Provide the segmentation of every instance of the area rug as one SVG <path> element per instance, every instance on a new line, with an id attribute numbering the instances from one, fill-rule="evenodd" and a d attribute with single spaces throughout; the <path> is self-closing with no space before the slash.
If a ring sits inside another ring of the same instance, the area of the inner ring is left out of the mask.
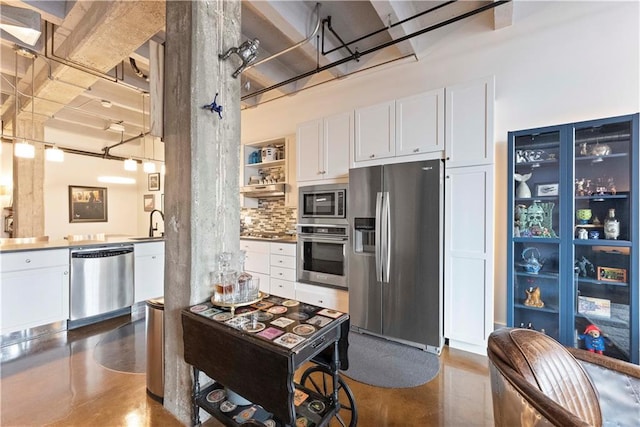
<path id="1" fill-rule="evenodd" d="M 341 373 L 353 380 L 378 387 L 389 388 L 405 388 L 414 387 L 430 382 L 439 372 L 439 360 L 438 356 L 416 348 L 384 339 L 351 331 L 349 335 L 349 346 L 348 350 L 349 368 Z"/>
<path id="2" fill-rule="evenodd" d="M 131 373 L 146 373 L 146 342 L 145 319 L 143 318 L 136 321 L 128 323 L 109 332 L 99 341 L 94 350 L 94 357 L 97 362 L 106 368 L 117 371 Z"/>

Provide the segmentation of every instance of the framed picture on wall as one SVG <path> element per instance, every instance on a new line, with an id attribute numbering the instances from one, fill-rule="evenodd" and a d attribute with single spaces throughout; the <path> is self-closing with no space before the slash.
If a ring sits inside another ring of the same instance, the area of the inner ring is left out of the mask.
<path id="1" fill-rule="evenodd" d="M 147 194 L 143 196 L 144 210 L 145 212 L 149 212 L 155 209 L 155 196 L 152 194 Z"/>
<path id="2" fill-rule="evenodd" d="M 73 186 L 68 186 L 69 196 L 69 223 L 92 222 L 107 222 L 108 218 L 107 195 L 107 188 L 103 187 Z"/>
<path id="3" fill-rule="evenodd" d="M 148 174 L 148 191 L 159 191 L 160 189 L 160 173 L 152 173 Z"/>

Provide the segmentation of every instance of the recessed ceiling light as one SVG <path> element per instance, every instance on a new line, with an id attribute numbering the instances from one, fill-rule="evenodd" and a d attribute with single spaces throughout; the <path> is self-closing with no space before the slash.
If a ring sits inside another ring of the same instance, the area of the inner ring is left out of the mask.
<path id="1" fill-rule="evenodd" d="M 111 101 L 107 100 L 101 100 L 101 105 L 105 108 L 111 108 L 112 106 L 112 105 Z"/>

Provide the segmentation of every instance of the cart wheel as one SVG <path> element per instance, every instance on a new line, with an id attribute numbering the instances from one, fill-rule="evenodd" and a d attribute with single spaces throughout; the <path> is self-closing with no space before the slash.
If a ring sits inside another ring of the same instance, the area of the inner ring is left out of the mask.
<path id="1" fill-rule="evenodd" d="M 339 410 L 331 421 L 330 426 L 356 427 L 357 423 L 357 411 L 353 394 L 348 385 L 344 382 L 342 378 L 338 376 L 338 388 Z M 317 365 L 308 369 L 302 374 L 301 381 L 301 385 L 330 399 L 332 398 L 332 382 L 333 374 L 326 366 Z"/>

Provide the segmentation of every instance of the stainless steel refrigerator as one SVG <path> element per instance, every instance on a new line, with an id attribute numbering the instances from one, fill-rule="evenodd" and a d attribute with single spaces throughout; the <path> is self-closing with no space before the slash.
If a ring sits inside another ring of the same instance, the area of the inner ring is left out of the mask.
<path id="1" fill-rule="evenodd" d="M 424 161 L 353 169 L 349 171 L 349 191 L 347 208 L 349 223 L 352 229 L 348 263 L 349 311 L 352 326 L 356 329 L 410 344 L 439 354 L 443 344 L 442 309 L 442 257 L 443 169 L 441 160 Z"/>

